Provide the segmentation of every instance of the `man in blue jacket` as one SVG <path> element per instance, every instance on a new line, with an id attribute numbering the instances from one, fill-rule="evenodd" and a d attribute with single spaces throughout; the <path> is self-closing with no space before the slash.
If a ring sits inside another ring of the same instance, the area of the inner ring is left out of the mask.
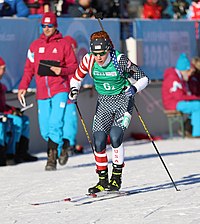
<path id="1" fill-rule="evenodd" d="M 16 15 L 18 17 L 27 17 L 29 14 L 29 10 L 27 6 L 24 2 L 23 0 L 4 0 L 0 1 L 0 15 L 1 17 L 6 16 L 12 16 Z"/>

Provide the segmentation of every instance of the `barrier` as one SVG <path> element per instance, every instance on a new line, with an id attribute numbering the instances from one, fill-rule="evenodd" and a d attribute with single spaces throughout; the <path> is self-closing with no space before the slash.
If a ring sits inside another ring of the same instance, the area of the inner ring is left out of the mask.
<path id="1" fill-rule="evenodd" d="M 186 52 L 190 58 L 191 58 L 197 55 L 197 48 L 195 34 L 195 21 L 179 20 L 142 20 L 140 19 L 123 21 L 118 19 L 104 19 L 102 22 L 105 30 L 108 32 L 111 37 L 116 49 L 122 48 L 120 40 L 124 40 L 127 39 L 127 52 L 129 57 L 143 69 L 152 80 L 162 80 L 165 68 L 175 65 L 176 60 L 181 52 Z M 5 59 L 7 66 L 7 74 L 3 77 L 2 81 L 7 87 L 10 90 L 17 88 L 23 73 L 23 70 L 26 58 L 26 54 L 30 43 L 40 35 L 40 19 L 16 18 L 0 18 L 0 55 Z M 101 29 L 96 19 L 66 18 L 58 18 L 58 27 L 63 35 L 71 35 L 78 41 L 78 59 L 79 61 L 89 49 L 89 38 L 92 33 Z M 30 87 L 35 89 L 35 84 L 33 80 Z M 86 84 L 91 84 L 91 80 L 86 80 Z M 126 51 L 125 47 L 121 50 Z"/>

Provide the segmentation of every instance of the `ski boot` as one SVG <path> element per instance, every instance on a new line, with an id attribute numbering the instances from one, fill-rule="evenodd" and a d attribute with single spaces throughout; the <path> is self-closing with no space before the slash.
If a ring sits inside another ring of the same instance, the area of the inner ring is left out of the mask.
<path id="1" fill-rule="evenodd" d="M 95 186 L 88 189 L 88 191 L 91 195 L 92 194 L 106 190 L 107 190 L 108 182 L 108 170 L 97 170 L 97 172 L 99 176 L 99 181 Z"/>
<path id="2" fill-rule="evenodd" d="M 57 144 L 50 139 L 49 138 L 48 145 L 48 158 L 47 163 L 45 167 L 46 172 L 47 171 L 51 171 L 56 170 L 57 160 L 57 150 L 58 144 Z"/>
<path id="3" fill-rule="evenodd" d="M 108 190 L 111 191 L 119 191 L 119 190 L 121 187 L 122 180 L 121 182 L 122 171 L 123 165 L 121 165 L 113 164 L 113 168 L 112 175 L 110 181 L 108 185 Z"/>
<path id="4" fill-rule="evenodd" d="M 62 166 L 66 164 L 68 160 L 69 156 L 68 152 L 70 144 L 68 139 L 63 139 L 63 143 L 64 142 L 61 154 L 58 160 L 60 165 L 62 165 Z"/>

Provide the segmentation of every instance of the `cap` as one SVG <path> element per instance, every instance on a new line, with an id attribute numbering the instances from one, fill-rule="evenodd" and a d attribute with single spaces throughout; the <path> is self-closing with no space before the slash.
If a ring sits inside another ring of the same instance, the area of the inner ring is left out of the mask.
<path id="1" fill-rule="evenodd" d="M 0 66 L 6 65 L 5 64 L 5 62 L 1 56 L 0 58 Z"/>
<path id="2" fill-rule="evenodd" d="M 189 70 L 191 68 L 190 61 L 185 53 L 181 53 L 177 61 L 176 65 L 176 69 L 177 69 L 181 71 Z"/>
<path id="3" fill-rule="evenodd" d="M 109 39 L 105 38 L 96 38 L 98 39 L 94 39 L 90 41 L 90 48 L 92 52 L 98 51 L 102 51 L 109 50 L 111 46 L 110 43 Z"/>
<path id="4" fill-rule="evenodd" d="M 71 44 L 73 48 L 77 48 L 77 43 L 75 39 L 70 36 L 65 36 L 64 39 L 68 41 L 67 42 Z"/>
<path id="5" fill-rule="evenodd" d="M 44 12 L 41 22 L 41 24 L 53 24 L 56 28 L 57 26 L 57 20 L 56 15 L 52 12 L 46 12 L 45 14 Z"/>

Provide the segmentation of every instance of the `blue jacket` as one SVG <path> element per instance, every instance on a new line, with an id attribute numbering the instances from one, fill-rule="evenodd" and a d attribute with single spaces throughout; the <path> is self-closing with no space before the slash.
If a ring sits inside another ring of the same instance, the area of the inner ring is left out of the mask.
<path id="1" fill-rule="evenodd" d="M 29 10 L 27 6 L 26 5 L 23 0 L 4 0 L 4 3 L 0 3 L 0 14 L 1 18 L 3 16 L 11 16 L 16 15 L 18 17 L 27 17 L 29 14 Z"/>

